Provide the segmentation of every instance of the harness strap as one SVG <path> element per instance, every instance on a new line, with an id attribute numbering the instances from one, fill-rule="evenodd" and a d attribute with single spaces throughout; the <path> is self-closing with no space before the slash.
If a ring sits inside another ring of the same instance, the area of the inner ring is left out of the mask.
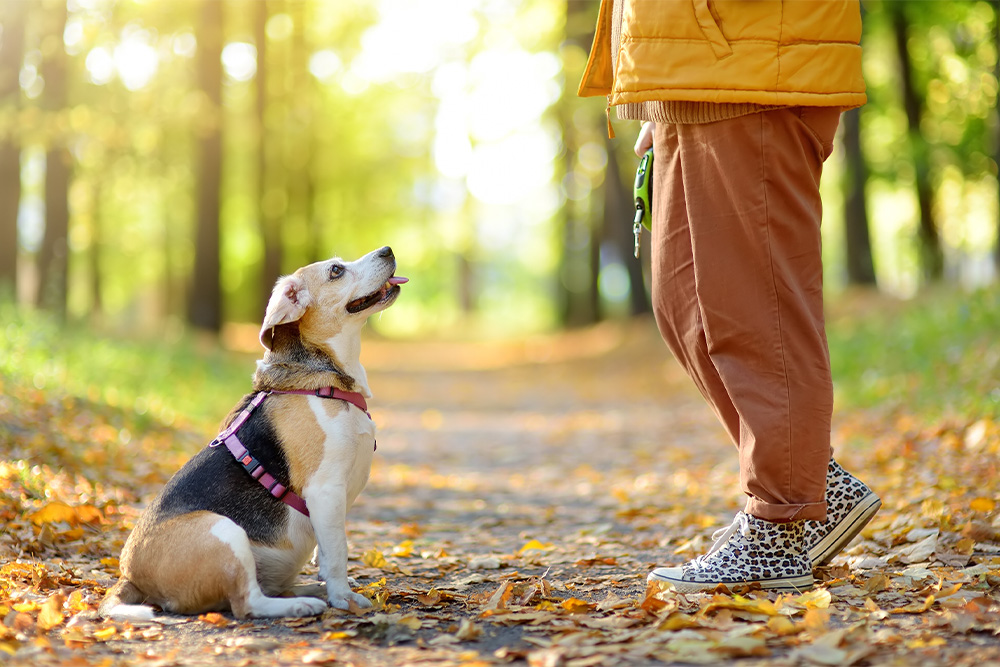
<path id="1" fill-rule="evenodd" d="M 298 495 L 280 483 L 250 453 L 237 437 L 237 432 L 249 418 L 252 412 L 271 394 L 294 394 L 313 395 L 325 398 L 333 398 L 346 401 L 361 409 L 371 419 L 364 396 L 356 392 L 348 392 L 332 387 L 324 387 L 316 390 L 275 390 L 258 392 L 250 402 L 222 433 L 218 435 L 208 446 L 213 449 L 223 443 L 236 461 L 273 496 L 304 515 L 310 516 L 305 501 Z"/>

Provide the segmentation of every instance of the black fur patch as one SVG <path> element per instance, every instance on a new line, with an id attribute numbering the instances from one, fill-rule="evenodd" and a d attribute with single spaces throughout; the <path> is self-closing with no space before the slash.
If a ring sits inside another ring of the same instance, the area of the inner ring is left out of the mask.
<path id="1" fill-rule="evenodd" d="M 266 488 L 251 476 L 223 445 L 213 448 L 205 448 L 183 466 L 169 481 L 147 510 L 158 522 L 185 513 L 205 510 L 229 517 L 246 532 L 252 542 L 275 546 L 285 533 L 289 512 L 296 511 L 269 493 Z M 270 474 L 287 487 L 289 483 L 289 467 L 276 433 L 266 412 L 266 399 L 250 416 L 237 433 L 239 440 Z M 249 403 L 254 395 L 247 395 L 233 413 L 238 413 Z"/>

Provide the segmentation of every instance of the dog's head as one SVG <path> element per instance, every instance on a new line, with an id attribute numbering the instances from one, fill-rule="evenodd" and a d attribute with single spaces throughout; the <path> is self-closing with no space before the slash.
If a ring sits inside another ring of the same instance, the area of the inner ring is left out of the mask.
<path id="1" fill-rule="evenodd" d="M 278 280 L 271 295 L 260 332 L 260 343 L 271 351 L 275 327 L 297 322 L 301 339 L 319 345 L 331 341 L 342 332 L 359 329 L 369 316 L 388 308 L 395 300 L 400 292 L 400 285 L 409 279 L 395 276 L 396 262 L 391 248 L 386 246 L 351 262 L 336 258 L 312 264 Z"/>

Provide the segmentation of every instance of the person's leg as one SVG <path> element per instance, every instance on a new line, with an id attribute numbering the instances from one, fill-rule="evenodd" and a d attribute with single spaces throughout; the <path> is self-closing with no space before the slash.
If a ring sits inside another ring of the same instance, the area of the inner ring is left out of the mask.
<path id="1" fill-rule="evenodd" d="M 740 419 L 735 407 L 709 354 L 695 280 L 695 271 L 690 230 L 677 126 L 659 124 L 654 133 L 654 170 L 651 236 L 652 255 L 651 264 L 652 306 L 660 334 L 675 358 L 680 363 L 719 418 L 737 447 L 740 436 Z"/>
<path id="2" fill-rule="evenodd" d="M 717 585 L 756 582 L 769 589 L 801 589 L 813 586 L 804 519 L 825 519 L 825 480 L 830 458 L 830 417 L 832 410 L 832 386 L 823 320 L 819 182 L 823 162 L 829 154 L 840 113 L 827 109 L 811 118 L 801 109 L 786 109 L 706 125 L 672 126 L 656 140 L 655 155 L 668 158 L 658 169 L 653 191 L 665 200 L 654 211 L 654 308 L 661 333 L 734 437 L 739 447 L 742 486 L 748 496 L 747 513 L 740 512 L 730 528 L 719 533 L 712 551 L 680 568 L 656 568 L 649 579 L 668 582 L 681 590 L 699 590 Z"/>
<path id="3" fill-rule="evenodd" d="M 739 416 L 739 449 L 742 489 L 748 494 L 747 514 L 773 522 L 825 518 L 825 479 L 830 456 L 830 425 L 832 410 L 832 384 L 823 315 L 819 182 L 824 159 L 830 154 L 840 110 L 791 108 L 759 113 L 712 124 L 678 126 L 678 142 L 693 254 L 694 278 L 709 356 Z"/>

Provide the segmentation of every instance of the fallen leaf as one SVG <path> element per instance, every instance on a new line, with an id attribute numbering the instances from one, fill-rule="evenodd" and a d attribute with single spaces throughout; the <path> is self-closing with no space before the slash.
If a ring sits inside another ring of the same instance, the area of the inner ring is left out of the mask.
<path id="1" fill-rule="evenodd" d="M 37 525 L 56 523 L 66 523 L 75 526 L 81 523 L 87 524 L 98 523 L 104 518 L 101 512 L 95 507 L 88 505 L 71 506 L 62 502 L 54 501 L 47 504 L 38 510 L 28 515 L 28 519 Z"/>
<path id="2" fill-rule="evenodd" d="M 985 497 L 977 497 L 970 502 L 970 508 L 976 512 L 985 513 L 991 513 L 996 507 L 996 502 L 993 498 Z"/>
<path id="3" fill-rule="evenodd" d="M 210 625 L 220 628 L 226 627 L 230 624 L 227 618 L 216 612 L 211 612 L 209 613 L 198 616 L 198 620 Z"/>
<path id="4" fill-rule="evenodd" d="M 482 633 L 482 628 L 466 618 L 462 618 L 460 622 L 460 628 L 454 633 L 457 639 L 461 641 L 474 641 L 480 637 Z"/>
<path id="5" fill-rule="evenodd" d="M 379 569 L 388 569 L 388 564 L 382 552 L 373 548 L 363 553 L 361 560 L 367 566 Z"/>
<path id="6" fill-rule="evenodd" d="M 536 539 L 532 539 L 521 547 L 517 552 L 518 555 L 523 555 L 527 552 L 532 551 L 547 551 L 555 548 L 552 543 L 542 543 Z"/>
<path id="7" fill-rule="evenodd" d="M 62 612 L 64 600 L 64 596 L 58 593 L 49 597 L 42 606 L 39 612 L 37 620 L 37 626 L 39 630 L 46 632 L 61 624 L 64 619 Z"/>
<path id="8" fill-rule="evenodd" d="M 596 607 L 596 605 L 577 598 L 570 598 L 563 601 L 560 605 L 571 614 L 586 613 Z"/>

